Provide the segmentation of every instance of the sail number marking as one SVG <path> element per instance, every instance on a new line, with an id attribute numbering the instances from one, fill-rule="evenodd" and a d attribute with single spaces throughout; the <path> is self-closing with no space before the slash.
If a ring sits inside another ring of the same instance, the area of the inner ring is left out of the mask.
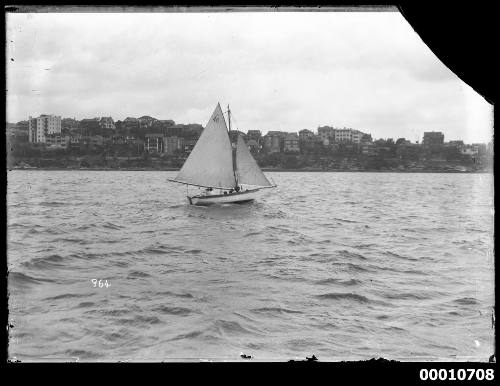
<path id="1" fill-rule="evenodd" d="M 111 286 L 111 285 L 107 280 L 99 279 L 92 279 L 91 281 L 93 285 L 93 287 L 97 287 L 101 288 L 105 287 L 107 288 Z"/>

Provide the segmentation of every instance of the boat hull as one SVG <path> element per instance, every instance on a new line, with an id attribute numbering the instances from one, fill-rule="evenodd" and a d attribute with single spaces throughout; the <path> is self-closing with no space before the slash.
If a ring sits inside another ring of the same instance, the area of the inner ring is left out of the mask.
<path id="1" fill-rule="evenodd" d="M 221 204 L 240 204 L 254 201 L 256 199 L 259 189 L 255 189 L 251 190 L 248 190 L 241 192 L 223 195 L 197 196 L 187 197 L 191 205 L 203 206 L 207 206 Z"/>

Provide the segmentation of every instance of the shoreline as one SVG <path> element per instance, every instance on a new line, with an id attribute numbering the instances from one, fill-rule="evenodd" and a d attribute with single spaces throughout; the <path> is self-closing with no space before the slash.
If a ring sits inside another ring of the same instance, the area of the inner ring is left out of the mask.
<path id="1" fill-rule="evenodd" d="M 485 170 L 467 170 L 463 171 L 455 170 L 360 170 L 338 169 L 325 170 L 317 169 L 281 169 L 271 168 L 273 169 L 262 168 L 262 172 L 306 172 L 319 173 L 323 172 L 330 173 L 344 173 L 348 172 L 355 173 L 440 173 L 469 174 L 493 174 L 493 171 Z M 13 171 L 17 170 L 28 171 L 147 171 L 179 171 L 179 168 L 164 168 L 160 169 L 146 168 L 69 168 L 33 167 L 31 168 L 7 168 L 7 171 Z"/>

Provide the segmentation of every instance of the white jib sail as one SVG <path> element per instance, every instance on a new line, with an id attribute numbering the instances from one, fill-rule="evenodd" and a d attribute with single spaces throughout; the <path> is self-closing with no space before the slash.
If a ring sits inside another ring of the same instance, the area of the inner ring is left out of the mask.
<path id="1" fill-rule="evenodd" d="M 264 187 L 273 186 L 266 177 L 251 154 L 242 137 L 240 135 L 237 140 L 236 155 L 236 170 L 238 182 L 240 184 L 245 184 Z"/>
<path id="2" fill-rule="evenodd" d="M 223 113 L 219 103 L 197 142 L 174 181 L 194 185 L 230 189 L 235 187 L 236 183 L 233 169 L 232 156 L 232 149 Z"/>

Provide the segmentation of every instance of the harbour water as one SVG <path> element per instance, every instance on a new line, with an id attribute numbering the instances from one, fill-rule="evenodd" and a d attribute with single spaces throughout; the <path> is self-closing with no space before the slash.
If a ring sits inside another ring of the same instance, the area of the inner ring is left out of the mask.
<path id="1" fill-rule="evenodd" d="M 28 171 L 8 171 L 7 213 L 8 223 L 9 357 L 25 361 L 119 361 L 239 360 L 242 352 L 258 361 L 302 359 L 313 354 L 320 360 L 356 360 L 382 357 L 406 361 L 435 360 L 487 361 L 494 350 L 492 308 L 494 304 L 493 205 L 493 175 L 487 174 L 321 173 L 267 173 L 279 186 L 277 190 L 267 190 L 256 203 L 215 207 L 187 206 L 186 187 L 166 182 L 177 172 L 155 171 Z"/>

